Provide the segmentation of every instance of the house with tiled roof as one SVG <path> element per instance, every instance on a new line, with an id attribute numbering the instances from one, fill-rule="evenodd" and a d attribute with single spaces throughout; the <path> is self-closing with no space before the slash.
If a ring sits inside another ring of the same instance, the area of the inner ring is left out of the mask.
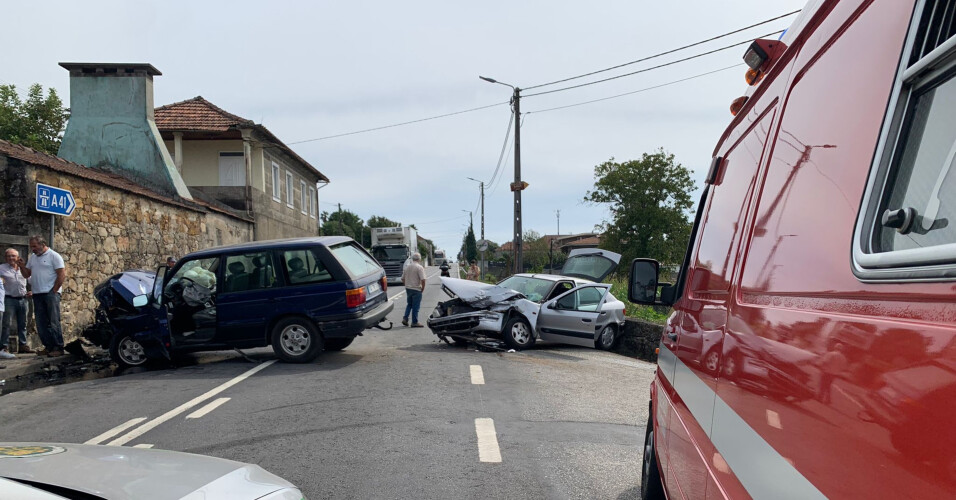
<path id="1" fill-rule="evenodd" d="M 246 213 L 255 220 L 255 240 L 317 235 L 319 231 L 318 208 L 318 189 L 329 182 L 328 178 L 274 135 L 264 126 L 220 108 L 200 96 L 191 99 L 159 107 L 154 110 L 154 119 L 163 141 L 179 173 L 194 198 L 221 203 Z"/>

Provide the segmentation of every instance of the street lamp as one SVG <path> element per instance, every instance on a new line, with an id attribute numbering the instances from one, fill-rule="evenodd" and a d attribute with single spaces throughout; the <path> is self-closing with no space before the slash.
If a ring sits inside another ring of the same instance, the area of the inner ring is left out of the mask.
<path id="1" fill-rule="evenodd" d="M 513 89 L 513 96 L 511 102 L 514 115 L 515 153 L 514 167 L 515 171 L 514 181 L 511 185 L 511 189 L 514 193 L 514 236 L 513 240 L 514 250 L 514 273 L 522 272 L 523 257 L 521 192 L 526 186 L 521 180 L 520 131 L 520 88 L 487 77 L 479 76 L 481 80 L 492 83 L 504 85 Z"/>

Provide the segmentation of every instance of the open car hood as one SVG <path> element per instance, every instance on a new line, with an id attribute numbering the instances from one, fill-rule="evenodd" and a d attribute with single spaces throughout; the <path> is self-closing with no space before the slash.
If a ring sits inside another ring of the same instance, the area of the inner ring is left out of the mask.
<path id="1" fill-rule="evenodd" d="M 620 254 L 596 248 L 579 248 L 571 251 L 564 265 L 560 274 L 564 276 L 586 279 L 595 282 L 601 282 L 615 270 L 621 258 Z"/>
<path id="2" fill-rule="evenodd" d="M 441 280 L 443 289 L 452 297 L 456 297 L 473 307 L 479 308 L 488 307 L 494 304 L 503 302 L 515 297 L 523 297 L 523 295 L 514 290 L 494 285 L 468 280 L 446 277 L 442 277 Z"/>
<path id="3" fill-rule="evenodd" d="M 130 270 L 112 276 L 95 287 L 94 295 L 106 308 L 119 307 L 132 307 L 134 297 L 141 295 L 148 295 L 152 292 L 155 279 L 155 273 L 150 271 Z"/>

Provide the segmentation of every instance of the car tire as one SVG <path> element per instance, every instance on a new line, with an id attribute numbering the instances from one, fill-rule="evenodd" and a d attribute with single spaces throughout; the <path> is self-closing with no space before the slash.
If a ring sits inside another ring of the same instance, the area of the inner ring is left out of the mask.
<path id="1" fill-rule="evenodd" d="M 452 344 L 457 347 L 467 347 L 469 343 L 469 339 L 462 337 L 450 337 L 452 341 Z"/>
<path id="2" fill-rule="evenodd" d="M 324 351 L 340 351 L 347 347 L 354 341 L 354 337 L 352 338 L 339 338 L 325 339 L 324 344 Z"/>
<path id="3" fill-rule="evenodd" d="M 719 353 L 715 350 L 712 349 L 704 358 L 704 368 L 707 373 L 717 374 L 719 370 Z"/>
<path id="4" fill-rule="evenodd" d="M 640 495 L 641 500 L 663 500 L 666 498 L 664 494 L 663 487 L 657 463 L 656 452 L 654 444 L 654 437 L 653 420 L 650 416 L 646 428 L 642 468 L 642 473 Z"/>
<path id="5" fill-rule="evenodd" d="M 522 316 L 512 316 L 506 323 L 502 335 L 504 341 L 507 345 L 516 350 L 520 350 L 528 348 L 534 345 L 535 341 L 534 333 L 529 324 Z"/>
<path id="6" fill-rule="evenodd" d="M 601 331 L 595 343 L 595 347 L 600 350 L 609 351 L 614 347 L 618 340 L 617 328 L 613 325 L 606 325 Z"/>
<path id="7" fill-rule="evenodd" d="M 323 339 L 312 322 L 307 319 L 299 317 L 291 317 L 280 320 L 272 329 L 272 346 L 276 355 L 281 361 L 293 363 L 306 363 L 315 359 L 324 348 L 324 343 Z"/>
<path id="8" fill-rule="evenodd" d="M 128 334 L 114 335 L 111 341 L 109 350 L 111 359 L 123 368 L 141 366 L 147 363 L 148 359 L 142 345 Z"/>

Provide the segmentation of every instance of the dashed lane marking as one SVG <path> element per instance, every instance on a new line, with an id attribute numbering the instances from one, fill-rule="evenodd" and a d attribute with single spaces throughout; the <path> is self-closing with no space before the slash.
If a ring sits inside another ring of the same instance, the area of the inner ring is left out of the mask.
<path id="1" fill-rule="evenodd" d="M 489 418 L 476 418 L 475 423 L 479 455 L 479 461 L 489 463 L 500 463 L 502 460 L 498 443 L 493 419 Z"/>
<path id="2" fill-rule="evenodd" d="M 133 446 L 133 448 L 135 448 L 148 449 L 153 448 L 154 445 L 152 444 L 138 444 Z"/>
<path id="3" fill-rule="evenodd" d="M 470 365 L 471 383 L 475 385 L 484 385 L 484 380 L 482 367 L 479 365 Z"/>
<path id="4" fill-rule="evenodd" d="M 99 435 L 83 443 L 85 444 L 95 445 L 101 443 L 133 427 L 146 420 L 146 417 L 141 417 L 137 418 L 134 418 Z"/>
<path id="5" fill-rule="evenodd" d="M 262 363 L 238 376 L 177 407 L 134 429 L 128 433 L 106 444 L 116 446 L 121 446 L 139 437 L 163 423 L 188 410 L 198 405 L 248 378 L 258 372 L 274 364 L 277 360 L 271 360 Z"/>
<path id="6" fill-rule="evenodd" d="M 197 419 L 202 417 L 214 410 L 218 407 L 227 402 L 232 398 L 224 397 L 215 400 L 203 407 L 190 414 L 185 418 L 190 419 Z"/>

